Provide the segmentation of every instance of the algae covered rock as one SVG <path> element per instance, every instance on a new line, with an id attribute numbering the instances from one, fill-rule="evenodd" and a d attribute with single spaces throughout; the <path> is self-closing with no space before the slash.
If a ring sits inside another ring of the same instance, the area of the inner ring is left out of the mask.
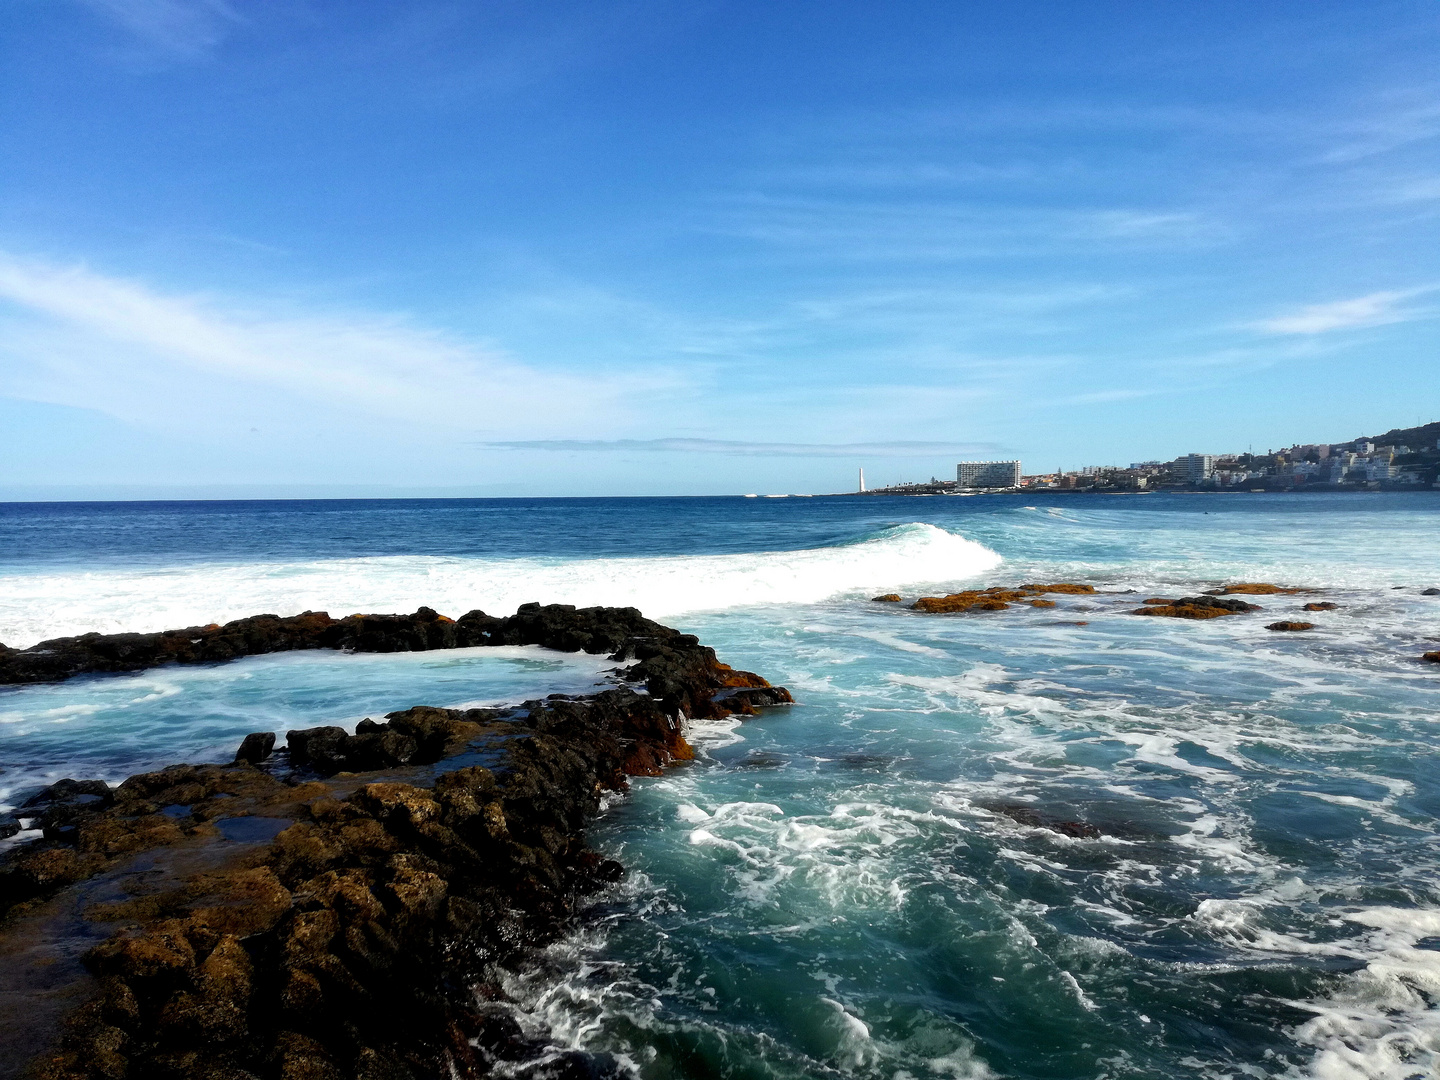
<path id="1" fill-rule="evenodd" d="M 1012 603 L 1022 603 L 1037 607 L 1054 607 L 1054 602 L 1037 599 L 1047 593 L 1084 595 L 1096 592 L 1093 586 L 1073 583 L 1029 584 L 1014 588 L 993 587 L 982 590 L 967 590 L 940 597 L 922 597 L 911 605 L 911 609 L 927 613 L 956 613 L 974 611 L 981 612 L 1007 610 Z"/>
<path id="2" fill-rule="evenodd" d="M 1185 597 L 1155 606 L 1142 607 L 1131 611 L 1134 615 L 1163 617 L 1193 620 L 1205 620 L 1260 610 L 1259 606 L 1235 599 L 1227 599 L 1215 595 L 1208 594 L 1200 596 Z"/>

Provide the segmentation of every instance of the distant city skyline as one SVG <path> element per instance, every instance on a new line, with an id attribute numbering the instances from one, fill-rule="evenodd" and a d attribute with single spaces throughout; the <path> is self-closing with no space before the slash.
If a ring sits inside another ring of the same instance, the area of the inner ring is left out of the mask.
<path id="1" fill-rule="evenodd" d="M 1103 4 L 487 4 L 313 0 L 13 0 L 0 22 L 0 498 L 682 494 L 851 491 L 858 474 L 926 476 L 959 460 L 1129 461 L 1406 426 L 1440 416 L 1440 78 L 1440 11 L 1433 3 Z"/>

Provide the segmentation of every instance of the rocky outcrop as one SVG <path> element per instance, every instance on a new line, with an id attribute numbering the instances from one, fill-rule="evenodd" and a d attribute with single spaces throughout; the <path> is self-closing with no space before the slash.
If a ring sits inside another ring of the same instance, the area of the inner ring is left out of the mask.
<path id="1" fill-rule="evenodd" d="M 1432 651 L 1423 654 L 1421 659 L 1425 661 L 1432 662 L 1440 664 L 1440 651 Z"/>
<path id="2" fill-rule="evenodd" d="M 1203 620 L 1261 610 L 1259 606 L 1235 599 L 1228 599 L 1209 594 L 1200 596 L 1188 597 L 1157 603 L 1153 600 L 1145 603 L 1156 605 L 1138 608 L 1132 611 L 1133 615 L 1154 616 L 1195 620 Z"/>
<path id="3" fill-rule="evenodd" d="M 1094 586 L 1069 583 L 1048 584 L 1029 584 L 1010 589 L 995 586 L 984 590 L 968 590 L 941 597 L 922 597 L 911 605 L 911 609 L 927 613 L 951 613 L 1007 610 L 1014 602 L 1036 607 L 1055 607 L 1054 602 L 1038 598 L 1048 593 L 1065 594 L 1094 594 Z"/>
<path id="4" fill-rule="evenodd" d="M 892 593 L 877 596 L 872 598 L 873 602 L 897 603 L 902 601 L 902 597 L 898 594 Z"/>
<path id="5" fill-rule="evenodd" d="M 1304 621 L 1279 621 L 1266 625 L 1266 630 L 1281 632 L 1298 632 L 1311 630 L 1315 628 L 1315 624 Z"/>
<path id="6" fill-rule="evenodd" d="M 470 1077 L 520 1072 L 540 1054 L 503 1009 L 498 975 L 562 932 L 580 896 L 624 872 L 585 846 L 583 829 L 605 793 L 693 755 L 680 727 L 684 716 L 721 717 L 791 700 L 785 689 L 723 664 L 693 637 L 644 620 L 630 609 L 531 608 L 480 627 L 507 639 L 560 641 L 628 661 L 620 686 L 583 697 L 556 696 L 508 710 L 409 709 L 362 725 L 354 734 L 326 727 L 293 731 L 277 751 L 273 732 L 248 735 L 232 765 L 181 766 L 132 777 L 117 788 L 62 781 L 33 800 L 37 815 L 55 814 L 44 838 L 0 859 L 0 906 L 10 913 L 0 937 L 66 911 L 116 930 L 84 955 L 93 997 L 72 1016 L 54 1047 L 34 1063 L 33 1075 L 53 1080 L 123 1077 L 163 1080 Z M 602 1075 L 607 1064 L 580 1058 L 557 1066 L 559 1075 Z M 405 616 L 375 633 L 406 641 L 417 623 Z M 26 1019 L 0 1015 L 0 1028 Z"/>
<path id="7" fill-rule="evenodd" d="M 1313 612 L 1338 610 L 1339 605 L 1332 602 L 1312 602 L 1304 605 L 1302 610 Z"/>
<path id="8" fill-rule="evenodd" d="M 245 656 L 295 650 L 328 649 L 386 653 L 497 645 L 538 645 L 570 652 L 622 653 L 633 639 L 671 639 L 685 635 L 647 619 L 636 608 L 575 608 L 569 605 L 526 604 L 513 615 L 499 619 L 476 609 L 455 620 L 424 606 L 411 615 L 352 615 L 336 620 L 324 612 L 305 612 L 296 616 L 259 615 L 223 624 L 144 634 L 91 634 L 46 640 L 30 648 L 0 653 L 0 684 L 54 681 L 81 674 L 136 671 L 165 665 L 225 661 Z"/>

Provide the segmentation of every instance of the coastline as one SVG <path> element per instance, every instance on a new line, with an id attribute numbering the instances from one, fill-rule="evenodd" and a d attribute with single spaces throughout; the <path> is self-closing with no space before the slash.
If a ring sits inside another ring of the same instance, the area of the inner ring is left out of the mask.
<path id="1" fill-rule="evenodd" d="M 112 792 L 90 784 L 55 785 L 30 810 L 45 835 L 0 857 L 0 957 L 4 957 L 4 1077 L 483 1076 L 501 1062 L 520 1069 L 542 1060 L 559 1075 L 603 1075 L 612 1065 L 579 1053 L 562 1060 L 521 1033 L 506 1013 L 497 975 L 564 931 L 579 897 L 623 876 L 624 869 L 585 847 L 584 828 L 608 794 L 693 756 L 681 729 L 684 718 L 721 718 L 791 701 L 787 691 L 723 664 L 699 641 L 626 609 L 528 605 L 504 620 L 474 612 L 453 622 L 425 609 L 413 616 L 295 617 L 308 622 L 257 634 L 255 620 L 168 635 L 92 635 L 33 649 L 5 681 L 33 681 L 42 664 L 56 677 L 100 670 L 134 670 L 144 659 L 207 663 L 239 643 L 253 652 L 315 647 L 320 634 L 343 624 L 349 647 L 381 651 L 454 647 L 484 632 L 484 644 L 533 643 L 561 651 L 603 652 L 621 664 L 614 689 L 484 710 L 408 709 L 349 736 L 339 728 L 292 732 L 289 749 L 272 754 L 265 732 L 247 738 L 234 764 L 178 766 L 132 777 Z"/>

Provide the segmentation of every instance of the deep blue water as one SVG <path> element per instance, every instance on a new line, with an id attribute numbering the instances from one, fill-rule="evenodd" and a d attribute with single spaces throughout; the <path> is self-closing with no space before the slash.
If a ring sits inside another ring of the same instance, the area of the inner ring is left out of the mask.
<path id="1" fill-rule="evenodd" d="M 593 838 L 634 870 L 539 971 L 515 982 L 522 1021 L 560 1044 L 612 1052 L 645 1078 L 688 1077 L 1422 1077 L 1440 1070 L 1439 668 L 1418 660 L 1440 635 L 1440 543 L 1440 494 L 1005 496 L 965 498 L 665 499 L 14 505 L 0 507 L 0 641 L 22 646 L 54 633 L 188 625 L 268 610 L 510 610 L 523 600 L 628 603 L 700 635 L 727 659 L 791 686 L 800 704 L 744 724 L 695 725 L 698 762 L 636 785 L 598 821 Z M 202 756 L 259 727 L 354 720 L 408 704 L 530 697 L 547 681 L 569 690 L 596 676 L 581 664 L 499 655 L 434 658 L 297 657 L 0 693 L 0 800 L 66 771 L 117 777 L 183 749 Z M 1322 588 L 1338 611 L 1302 614 L 1306 596 L 1259 598 L 1265 612 L 1199 624 L 1128 615 L 1144 596 L 1182 594 L 1240 579 Z M 931 617 L 868 597 L 1037 580 L 1087 581 L 1100 593 L 990 615 Z M 1103 835 L 1076 838 L 1036 825 L 1045 821 L 1088 821 Z M 1264 623 L 1304 614 L 1316 631 L 1276 635 Z"/>

